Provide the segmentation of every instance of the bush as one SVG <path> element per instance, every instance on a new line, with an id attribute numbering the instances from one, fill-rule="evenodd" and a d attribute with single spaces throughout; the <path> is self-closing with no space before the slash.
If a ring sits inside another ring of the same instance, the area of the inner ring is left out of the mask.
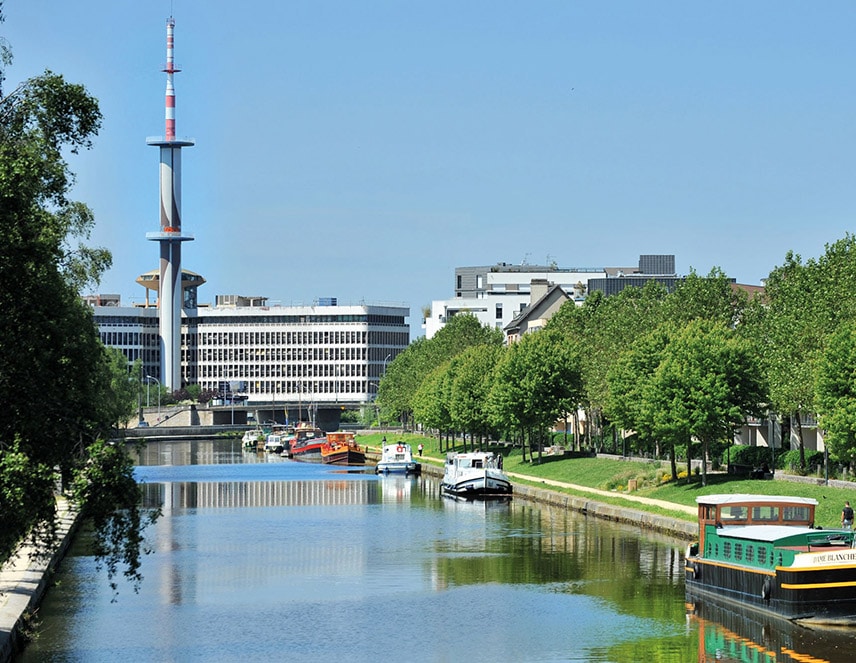
<path id="1" fill-rule="evenodd" d="M 788 470 L 792 472 L 800 472 L 800 453 L 798 449 L 784 452 L 779 457 L 776 468 Z M 805 453 L 805 463 L 806 461 L 805 473 L 812 474 L 823 468 L 824 464 L 824 453 L 817 451 L 807 451 Z"/>
<path id="2" fill-rule="evenodd" d="M 742 445 L 733 445 L 725 453 L 722 460 L 723 465 L 728 463 L 738 465 L 744 465 L 754 467 L 762 467 L 764 464 L 771 465 L 771 455 L 775 454 L 776 461 L 772 463 L 775 467 L 780 467 L 777 459 L 782 455 L 782 450 L 772 450 L 767 447 L 761 447 Z"/>

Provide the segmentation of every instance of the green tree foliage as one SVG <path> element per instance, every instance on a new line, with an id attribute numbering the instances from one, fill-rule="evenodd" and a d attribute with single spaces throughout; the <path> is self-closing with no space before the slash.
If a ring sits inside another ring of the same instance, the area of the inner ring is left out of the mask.
<path id="1" fill-rule="evenodd" d="M 112 448 L 108 464 L 94 444 L 124 417 L 137 398 L 125 363 L 101 345 L 90 311 L 79 298 L 79 288 L 98 279 L 111 260 L 109 251 L 84 246 L 94 221 L 89 207 L 68 197 L 74 178 L 64 157 L 90 147 L 102 119 L 97 103 L 82 86 L 68 83 L 60 76 L 47 71 L 0 98 L 0 227 L 4 240 L 0 245 L 0 396 L 5 408 L 0 427 L 0 553 L 5 554 L 27 533 L 36 546 L 50 543 L 55 502 L 53 491 L 58 468 L 66 486 L 73 481 L 77 496 L 94 502 L 80 504 L 85 512 L 112 509 L 132 518 L 129 525 L 98 533 L 113 536 L 120 531 L 127 544 L 117 558 L 118 548 L 104 549 L 106 563 L 126 563 L 133 576 L 138 562 L 141 521 L 133 516 L 141 495 L 130 483 L 125 448 Z M 112 490 L 113 481 L 125 482 L 123 490 Z"/>
<path id="2" fill-rule="evenodd" d="M 422 381 L 417 389 L 413 399 L 413 415 L 415 420 L 421 423 L 428 429 L 434 429 L 442 433 L 452 430 L 452 424 L 449 412 L 450 388 L 449 382 L 450 376 L 450 361 L 433 369 Z"/>
<path id="3" fill-rule="evenodd" d="M 771 272 L 766 284 L 764 305 L 756 314 L 757 323 L 751 330 L 764 373 L 769 384 L 771 409 L 791 417 L 798 437 L 801 456 L 801 469 L 806 468 L 802 423 L 803 415 L 816 413 L 815 390 L 818 367 L 828 339 L 840 326 L 856 319 L 856 299 L 852 296 L 856 288 L 856 238 L 848 233 L 844 238 L 827 246 L 824 256 L 803 262 L 799 255 L 788 253 L 784 264 Z"/>
<path id="4" fill-rule="evenodd" d="M 644 393 L 641 411 L 650 418 L 648 424 L 656 436 L 671 440 L 698 440 L 702 443 L 703 481 L 706 485 L 706 460 L 714 443 L 730 444 L 735 429 L 744 423 L 747 414 L 758 414 L 766 394 L 759 369 L 749 344 L 721 322 L 700 319 L 672 329 L 668 343 L 663 349 L 660 362 Z"/>
<path id="5" fill-rule="evenodd" d="M 490 409 L 495 426 L 498 430 L 514 431 L 521 435 L 529 434 L 532 442 L 532 434 L 541 435 L 578 403 L 582 390 L 579 357 L 564 335 L 556 331 L 543 330 L 526 335 L 506 351 L 496 367 L 496 377 L 490 393 Z"/>
<path id="6" fill-rule="evenodd" d="M 139 488 L 133 476 L 133 463 L 123 446 L 97 441 L 89 447 L 87 464 L 76 476 L 73 486 L 73 496 L 82 506 L 81 515 L 89 520 L 94 526 L 94 554 L 98 563 L 106 568 L 111 588 L 116 592 L 118 588 L 115 578 L 120 566 L 124 566 L 123 574 L 137 590 L 142 579 L 139 569 L 141 562 L 140 552 L 145 550 L 142 532 L 145 526 L 159 517 L 159 511 L 144 512 L 139 508 L 140 498 Z"/>
<path id="7" fill-rule="evenodd" d="M 414 395 L 427 374 L 437 367 L 450 360 L 468 347 L 483 344 L 500 346 L 504 339 L 501 330 L 481 325 L 475 316 L 463 313 L 452 317 L 444 327 L 431 339 L 421 338 L 410 345 L 390 363 L 378 389 L 378 401 L 385 411 L 398 418 L 406 417 L 412 412 Z"/>
<path id="8" fill-rule="evenodd" d="M 826 347 L 818 362 L 816 382 L 817 405 L 820 425 L 825 431 L 824 441 L 831 455 L 842 461 L 851 462 L 856 458 L 856 322 L 849 322 L 836 331 L 829 339 Z"/>
<path id="9" fill-rule="evenodd" d="M 488 437 L 493 430 L 488 400 L 494 377 L 495 368 L 503 353 L 502 346 L 483 344 L 469 347 L 450 361 L 450 372 L 452 376 L 449 412 L 453 426 L 456 430 L 470 434 L 474 439 Z"/>

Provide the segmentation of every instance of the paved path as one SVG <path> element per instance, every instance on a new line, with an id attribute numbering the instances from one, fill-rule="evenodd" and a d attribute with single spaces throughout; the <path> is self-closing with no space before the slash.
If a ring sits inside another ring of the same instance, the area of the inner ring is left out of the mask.
<path id="1" fill-rule="evenodd" d="M 617 498 L 659 507 L 664 509 L 683 512 L 694 516 L 698 513 L 696 507 L 681 505 L 676 503 L 634 495 L 631 493 L 621 493 L 614 491 L 607 491 L 579 485 L 547 479 L 532 476 L 518 473 L 506 472 L 511 477 L 533 481 L 539 481 L 549 486 L 569 488 L 574 490 L 613 498 Z"/>
<path id="2" fill-rule="evenodd" d="M 22 545 L 17 555 L 0 569 L 0 662 L 7 663 L 13 660 L 16 649 L 18 636 L 16 632 L 19 626 L 23 626 L 28 616 L 34 614 L 47 587 L 51 576 L 50 572 L 60 560 L 72 537 L 68 536 L 76 524 L 76 513 L 70 510 L 67 501 L 63 498 L 58 501 L 58 520 L 57 535 L 59 544 L 56 550 L 46 558 L 31 558 L 32 548 Z"/>

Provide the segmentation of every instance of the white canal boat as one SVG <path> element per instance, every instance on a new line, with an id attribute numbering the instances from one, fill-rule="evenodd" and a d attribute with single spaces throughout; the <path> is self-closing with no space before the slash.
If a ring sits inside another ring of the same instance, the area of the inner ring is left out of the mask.
<path id="1" fill-rule="evenodd" d="M 507 497 L 512 494 L 512 486 L 509 479 L 502 469 L 502 457 L 491 452 L 476 451 L 461 453 L 448 453 L 446 460 L 442 488 L 445 493 L 461 497 L 484 498 Z"/>
<path id="2" fill-rule="evenodd" d="M 415 474 L 421 472 L 421 465 L 417 462 L 413 460 L 411 446 L 403 442 L 396 442 L 391 444 L 384 444 L 380 461 L 377 463 L 376 472 L 379 474 L 400 473 L 409 474 Z"/>

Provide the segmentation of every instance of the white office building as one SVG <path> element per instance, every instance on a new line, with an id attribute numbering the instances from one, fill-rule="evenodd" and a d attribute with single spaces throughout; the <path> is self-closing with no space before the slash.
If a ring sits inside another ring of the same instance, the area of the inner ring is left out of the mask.
<path id="1" fill-rule="evenodd" d="M 332 297 L 307 306 L 270 306 L 264 297 L 218 296 L 216 305 L 184 310 L 181 323 L 181 372 L 183 385 L 197 384 L 204 390 L 240 392 L 250 403 L 297 402 L 354 405 L 369 402 L 376 396 L 377 383 L 388 365 L 409 343 L 408 307 L 381 305 L 339 305 Z M 137 358 L 142 361 L 144 374 L 160 381 L 160 346 L 157 306 L 122 307 L 117 296 L 88 297 L 103 341 L 107 346 L 119 348 L 132 364 Z"/>

